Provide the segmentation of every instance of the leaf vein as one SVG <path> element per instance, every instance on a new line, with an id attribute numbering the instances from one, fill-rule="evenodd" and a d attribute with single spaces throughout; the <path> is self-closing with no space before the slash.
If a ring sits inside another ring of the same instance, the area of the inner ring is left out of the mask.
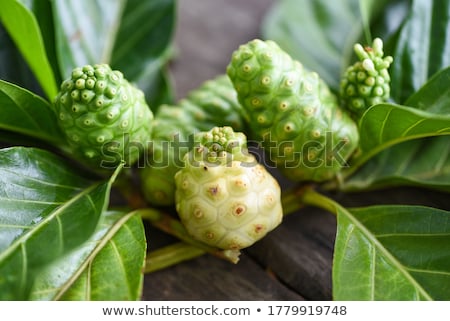
<path id="1" fill-rule="evenodd" d="M 398 237 L 436 237 L 449 236 L 450 238 L 450 233 L 432 233 L 434 234 L 428 233 L 388 233 L 384 234 L 374 234 L 377 238 L 381 238 Z"/>
<path id="2" fill-rule="evenodd" d="M 89 194 L 93 189 L 97 187 L 97 185 L 93 185 L 91 186 L 75 196 L 59 207 L 55 209 L 52 213 L 39 222 L 36 228 L 38 230 L 40 227 L 45 226 L 49 222 L 55 218 L 55 217 L 60 215 L 65 209 L 73 204 L 73 203 Z M 0 261 L 1 261 L 10 254 L 18 248 L 16 247 L 23 242 L 25 242 L 28 237 L 28 233 L 25 233 L 15 241 L 7 250 L 0 254 Z"/>
<path id="3" fill-rule="evenodd" d="M 402 137 L 406 137 L 408 133 L 409 132 L 416 127 L 427 120 L 428 119 L 422 118 L 424 119 L 421 119 L 416 122 L 406 129 L 404 130 L 402 134 L 399 135 Z"/>
<path id="4" fill-rule="evenodd" d="M 415 288 L 419 290 L 422 295 L 428 300 L 433 300 L 430 296 L 422 287 L 412 276 L 411 274 L 406 271 L 407 268 L 395 257 L 386 249 L 384 247 L 374 235 L 355 217 L 351 213 L 344 209 L 341 209 L 340 212 L 348 217 L 348 218 L 361 232 L 387 259 L 389 261 L 399 269 L 406 279 L 407 279 L 413 284 Z"/>
<path id="5" fill-rule="evenodd" d="M 385 131 L 385 127 L 391 113 L 392 113 L 393 109 L 391 108 L 386 115 L 380 127 L 379 135 L 378 140 L 380 146 L 382 144 L 384 140 L 383 141 L 383 136 Z"/>

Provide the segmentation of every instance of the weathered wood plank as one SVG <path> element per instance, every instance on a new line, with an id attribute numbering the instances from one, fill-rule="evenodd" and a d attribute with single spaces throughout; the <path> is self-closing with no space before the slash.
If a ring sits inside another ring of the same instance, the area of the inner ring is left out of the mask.
<path id="1" fill-rule="evenodd" d="M 268 272 L 264 270 L 252 260 L 243 254 L 240 261 L 237 265 L 206 255 L 196 259 L 147 275 L 145 279 L 143 299 L 148 300 L 262 300 L 303 300 L 302 297 L 279 282 Z"/>
<path id="2" fill-rule="evenodd" d="M 297 213 L 291 214 L 286 217 L 281 225 L 262 240 L 248 249 L 248 253 L 263 265 L 269 267 L 283 283 L 287 284 L 298 293 L 310 300 L 331 300 L 331 268 L 336 225 L 335 217 L 331 214 L 314 208 L 305 208 Z"/>

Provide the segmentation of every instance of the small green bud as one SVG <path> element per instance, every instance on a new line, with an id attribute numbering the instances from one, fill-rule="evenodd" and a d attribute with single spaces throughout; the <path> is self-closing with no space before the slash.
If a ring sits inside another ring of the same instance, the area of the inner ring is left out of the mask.
<path id="1" fill-rule="evenodd" d="M 389 67 L 394 59 L 390 56 L 384 57 L 383 46 L 383 41 L 379 38 L 375 38 L 371 47 L 364 47 L 360 44 L 354 45 L 354 50 L 359 60 L 347 69 L 342 78 L 340 86 L 340 97 L 342 107 L 349 111 L 354 118 L 359 118 L 372 105 L 385 102 L 389 99 L 390 93 L 390 77 L 388 71 Z M 353 89 L 358 87 L 358 91 Z"/>

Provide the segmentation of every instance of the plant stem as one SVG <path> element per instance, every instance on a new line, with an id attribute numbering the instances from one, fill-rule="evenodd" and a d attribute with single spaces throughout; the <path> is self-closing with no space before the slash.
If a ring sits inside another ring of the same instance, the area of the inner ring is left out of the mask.
<path id="1" fill-rule="evenodd" d="M 286 215 L 294 213 L 304 207 L 304 205 L 301 201 L 302 195 L 306 189 L 311 188 L 309 187 L 299 187 L 284 191 L 281 196 L 281 200 L 283 211 L 283 215 L 286 216 Z"/>
<path id="2" fill-rule="evenodd" d="M 187 260 L 193 259 L 203 255 L 207 252 L 197 247 L 183 242 L 178 242 L 156 250 L 149 253 L 147 256 L 145 264 L 144 273 L 149 273 L 169 267 Z"/>
<path id="3" fill-rule="evenodd" d="M 176 237 L 181 240 L 215 256 L 233 263 L 237 263 L 239 260 L 240 250 L 223 250 L 209 246 L 201 242 L 194 240 L 188 233 L 180 221 L 173 218 L 169 215 L 159 210 L 152 208 L 148 208 L 144 209 L 139 209 L 135 212 L 144 219 L 148 220 L 152 225 L 165 232 Z"/>
<path id="4" fill-rule="evenodd" d="M 320 208 L 332 213 L 333 214 L 337 216 L 339 209 L 342 209 L 342 206 L 330 198 L 329 198 L 324 195 L 317 192 L 311 188 L 305 190 L 302 195 L 301 200 L 305 205 L 308 205 Z"/>

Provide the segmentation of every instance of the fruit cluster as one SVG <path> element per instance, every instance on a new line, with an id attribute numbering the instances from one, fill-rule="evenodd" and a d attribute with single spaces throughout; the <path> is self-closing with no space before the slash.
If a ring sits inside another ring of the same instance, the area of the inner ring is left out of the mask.
<path id="1" fill-rule="evenodd" d="M 161 105 L 154 116 L 145 102 L 143 93 L 127 81 L 119 71 L 114 71 L 107 65 L 86 66 L 74 69 L 70 78 L 64 81 L 54 104 L 60 126 L 74 155 L 94 167 L 114 167 L 123 161 L 132 166 L 143 154 L 147 156 L 144 166 L 139 166 L 143 194 L 148 202 L 155 206 L 175 205 L 182 223 L 193 238 L 213 246 L 227 250 L 238 250 L 251 245 L 279 225 L 283 219 L 279 183 L 247 149 L 247 139 L 259 142 L 271 161 L 291 180 L 323 182 L 335 178 L 357 148 L 359 139 L 358 127 L 350 115 L 359 117 L 365 109 L 374 104 L 387 100 L 389 96 L 389 76 L 387 69 L 392 61 L 391 57 L 383 57 L 381 40 L 376 38 L 371 49 L 356 45 L 354 50 L 361 60 L 346 71 L 342 79 L 340 98 L 343 106 L 338 105 L 338 99 L 318 75 L 293 59 L 274 42 L 255 39 L 239 47 L 234 53 L 225 74 L 207 82 L 174 105 Z"/>

